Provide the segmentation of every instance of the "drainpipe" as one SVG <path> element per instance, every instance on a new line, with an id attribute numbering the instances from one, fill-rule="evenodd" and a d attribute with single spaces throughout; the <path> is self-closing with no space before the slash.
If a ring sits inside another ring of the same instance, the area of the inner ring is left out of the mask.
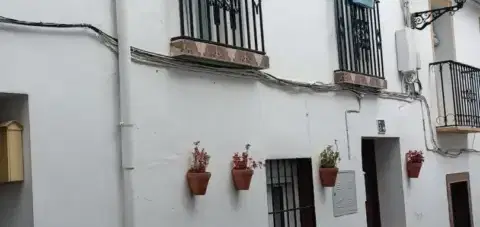
<path id="1" fill-rule="evenodd" d="M 350 145 L 349 128 L 348 115 L 351 113 L 360 113 L 361 105 L 361 98 L 357 98 L 358 104 L 359 106 L 358 110 L 346 110 L 344 115 L 345 117 L 345 126 L 346 136 L 347 144 L 348 160 L 351 160 L 351 149 Z"/>
<path id="2" fill-rule="evenodd" d="M 127 4 L 126 0 L 115 0 L 116 12 L 116 26 L 118 42 L 118 91 L 120 119 L 119 125 L 120 127 L 120 141 L 121 167 L 122 193 L 123 198 L 122 205 L 122 227 L 134 227 L 134 215 L 133 190 L 132 177 L 134 166 L 133 167 L 132 144 L 132 129 L 133 129 L 130 117 L 130 83 L 129 79 L 130 77 L 131 55 L 130 44 L 128 40 L 128 35 Z"/>

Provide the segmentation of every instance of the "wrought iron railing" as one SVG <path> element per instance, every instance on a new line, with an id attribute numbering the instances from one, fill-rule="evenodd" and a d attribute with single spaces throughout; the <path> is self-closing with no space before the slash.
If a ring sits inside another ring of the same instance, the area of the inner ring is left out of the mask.
<path id="1" fill-rule="evenodd" d="M 373 8 L 369 8 L 352 3 L 352 0 L 335 0 L 336 29 L 337 37 L 337 43 L 339 66 L 339 70 L 357 73 L 384 79 L 384 68 L 380 22 L 379 1 L 375 1 Z"/>
<path id="2" fill-rule="evenodd" d="M 313 185 L 312 168 L 311 159 L 292 159 L 270 160 L 266 160 L 267 192 L 269 223 L 269 227 L 284 227 L 317 226 L 316 221 L 314 201 Z"/>
<path id="3" fill-rule="evenodd" d="M 261 54 L 265 54 L 265 50 L 262 11 L 262 0 L 179 0 L 180 36 L 172 39 L 192 39 L 224 46 L 240 49 L 256 52 Z"/>
<path id="4" fill-rule="evenodd" d="M 457 126 L 480 127 L 480 98 L 479 94 L 480 90 L 480 69 L 468 65 L 453 61 L 442 61 L 429 64 L 431 65 L 436 75 L 437 91 L 437 95 L 439 115 L 437 119 L 437 126 L 442 127 Z"/>

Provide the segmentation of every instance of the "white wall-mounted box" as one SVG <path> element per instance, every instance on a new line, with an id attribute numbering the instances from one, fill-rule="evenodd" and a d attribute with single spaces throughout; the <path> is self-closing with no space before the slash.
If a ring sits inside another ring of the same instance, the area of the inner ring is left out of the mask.
<path id="1" fill-rule="evenodd" d="M 414 29 L 407 28 L 400 30 L 396 31 L 395 35 L 396 39 L 396 46 L 397 64 L 397 68 L 399 72 L 404 73 L 415 73 L 418 68 L 417 53 L 415 42 L 415 34 L 413 30 Z"/>

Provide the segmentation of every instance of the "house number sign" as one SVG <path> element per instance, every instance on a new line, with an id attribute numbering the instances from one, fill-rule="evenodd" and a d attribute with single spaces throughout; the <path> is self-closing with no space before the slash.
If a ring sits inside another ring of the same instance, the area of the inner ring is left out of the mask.
<path id="1" fill-rule="evenodd" d="M 377 128 L 378 134 L 384 134 L 386 133 L 386 129 L 385 120 L 377 120 Z"/>

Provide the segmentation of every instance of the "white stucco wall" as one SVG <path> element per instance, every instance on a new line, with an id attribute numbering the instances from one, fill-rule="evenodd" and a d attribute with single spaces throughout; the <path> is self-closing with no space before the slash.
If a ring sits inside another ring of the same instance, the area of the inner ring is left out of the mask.
<path id="1" fill-rule="evenodd" d="M 25 28 L 0 25 L 0 92 L 28 94 L 28 111 L 30 131 L 31 159 L 25 162 L 31 164 L 31 170 L 27 164 L 26 171 L 31 173 L 31 182 L 26 182 L 24 187 L 33 186 L 33 195 L 25 194 L 17 197 L 1 196 L 0 209 L 0 226 L 11 227 L 31 227 L 33 223 L 35 227 L 87 226 L 98 227 L 120 227 L 119 172 L 116 138 L 117 105 L 115 101 L 116 73 L 115 55 L 105 48 L 95 39 L 80 29 L 67 31 Z M 32 21 L 49 21 L 70 23 L 79 22 L 91 23 L 99 26 L 107 32 L 113 34 L 113 13 L 110 1 L 57 1 L 53 0 L 41 1 L 1 1 L 0 6 L 0 15 Z M 6 197 L 22 200 L 3 202 Z M 4 185 L 0 185 L 0 193 L 7 191 Z M 28 193 L 27 189 L 20 193 Z"/>
<path id="2" fill-rule="evenodd" d="M 455 44 L 457 56 L 458 61 L 475 67 L 480 68 L 480 62 L 477 61 L 477 56 L 480 51 L 480 45 L 476 44 L 480 37 L 480 4 L 471 2 L 468 2 L 462 10 L 458 11 L 453 19 L 454 23 L 455 40 Z"/>
<path id="3" fill-rule="evenodd" d="M 361 113 L 350 117 L 352 160 L 347 159 L 344 125 L 344 110 L 358 108 L 354 97 L 343 94 L 293 94 L 252 81 L 177 70 L 160 70 L 137 65 L 138 75 L 133 82 L 136 88 L 151 92 L 148 96 L 157 98 L 147 99 L 143 93 L 134 93 L 134 105 L 151 107 L 150 112 L 136 111 L 134 118 L 139 130 L 135 137 L 136 149 L 147 149 L 136 156 L 137 174 L 135 185 L 150 185 L 152 188 L 138 187 L 136 192 L 138 197 L 136 215 L 139 226 L 148 226 L 154 223 L 170 223 L 181 226 L 195 225 L 208 226 L 220 225 L 241 226 L 246 223 L 257 226 L 267 226 L 267 213 L 265 177 L 263 171 L 257 171 L 250 191 L 241 194 L 238 200 L 231 188 L 229 173 L 230 154 L 241 149 L 246 142 L 253 144 L 253 154 L 258 158 L 312 157 L 316 161 L 320 150 L 335 139 L 339 140 L 343 160 L 340 165 L 340 169 L 352 169 L 357 171 L 357 187 L 359 210 L 357 214 L 334 218 L 332 212 L 331 190 L 318 187 L 317 162 L 314 170 L 317 223 L 321 226 L 345 226 L 356 225 L 365 226 L 364 191 L 361 174 L 360 148 L 361 136 L 377 136 L 375 119 L 385 119 L 387 123 L 387 137 L 400 137 L 401 153 L 413 149 L 425 149 L 420 109 L 420 104 L 407 105 L 396 101 L 367 98 L 362 103 Z M 271 57 L 272 67 L 268 71 L 279 77 L 307 81 L 332 82 L 332 71 L 337 67 L 332 1 L 302 1 L 300 10 L 291 10 L 292 4 L 288 1 L 264 1 L 264 7 L 267 54 Z M 405 196 L 407 226 L 449 226 L 444 174 L 471 170 L 468 164 L 474 158 L 465 156 L 452 161 L 427 151 L 427 159 L 420 180 L 403 181 Z M 131 3 L 131 38 L 134 45 L 168 54 L 168 38 L 178 35 L 178 18 L 175 1 L 170 1 L 158 12 L 152 12 L 152 5 L 144 2 Z M 191 142 L 199 139 L 212 155 L 210 170 L 213 175 L 207 196 L 190 200 L 184 178 Z M 386 75 L 391 91 L 401 91 L 395 63 L 394 31 L 403 27 L 399 1 L 383 1 L 381 5 L 382 23 Z M 429 87 L 435 78 L 429 78 L 426 70 L 433 57 L 430 32 L 426 30 L 417 34 L 417 41 L 423 64 L 420 77 L 424 83 L 424 94 L 435 94 Z M 153 13 L 160 14 L 159 24 L 145 26 L 143 12 L 148 12 L 148 19 L 158 18 Z M 416 1 L 411 4 L 414 11 L 426 10 L 429 3 Z M 474 174 L 472 174 L 472 193 L 476 186 Z"/>
<path id="4" fill-rule="evenodd" d="M 477 41 L 480 37 L 480 5 L 471 1 L 468 1 L 464 8 L 457 12 L 453 18 L 454 29 L 453 27 L 455 41 L 454 45 L 456 58 L 456 61 L 479 68 L 480 64 L 476 59 L 480 50 L 480 46 Z M 479 157 L 475 154 L 469 154 L 455 160 L 446 159 L 441 162 L 445 168 L 445 172 L 462 171 L 470 171 L 472 202 L 474 216 L 474 224 L 477 225 L 480 223 L 480 218 L 474 214 L 478 213 L 480 208 L 480 195 L 476 191 L 480 186 L 480 177 L 477 163 L 479 162 Z M 440 138 L 441 145 L 448 148 L 469 147 L 479 149 L 480 144 L 478 140 L 478 133 L 474 134 L 464 135 L 442 135 Z"/>
<path id="5" fill-rule="evenodd" d="M 132 63 L 131 81 L 134 164 L 134 206 L 136 227 L 166 226 L 268 226 L 265 170 L 257 170 L 250 190 L 236 195 L 232 189 L 229 169 L 232 154 L 243 149 L 245 143 L 252 144 L 252 155 L 259 159 L 312 157 L 317 226 L 365 226 L 365 194 L 360 152 L 362 136 L 377 137 L 376 119 L 386 120 L 387 133 L 382 137 L 399 137 L 401 155 L 411 149 L 425 149 L 420 103 L 408 104 L 397 101 L 367 97 L 362 100 L 360 113 L 349 115 L 351 160 L 347 155 L 344 113 L 349 109 L 358 109 L 358 103 L 352 95 L 344 93 L 313 94 L 288 92 L 280 88 L 266 86 L 256 81 L 198 72 L 149 66 Z M 116 139 L 117 105 L 115 101 L 116 67 L 114 55 L 82 30 L 59 31 L 0 26 L 0 92 L 28 93 L 29 99 L 34 227 L 58 227 L 69 226 L 120 227 L 120 178 Z M 264 0 L 264 19 L 266 50 L 271 59 L 271 67 L 268 71 L 278 77 L 310 82 L 332 82 L 333 72 L 337 67 L 333 1 L 304 0 L 294 4 L 287 0 Z M 408 181 L 402 170 L 406 223 L 408 227 L 422 226 L 449 227 L 445 182 L 445 174 L 470 170 L 474 213 L 480 212 L 479 196 L 480 178 L 473 163 L 480 161 L 476 155 L 465 155 L 456 159 L 448 159 L 428 151 L 420 179 Z M 19 0 L 0 3 L 0 15 L 26 20 L 69 23 L 86 22 L 99 27 L 110 34 L 114 34 L 114 8 L 110 1 L 51 0 L 39 2 Z M 176 0 L 143 0 L 128 2 L 128 35 L 132 46 L 167 55 L 170 38 L 179 34 L 178 9 Z M 356 170 L 358 213 L 337 218 L 333 218 L 331 189 L 319 187 L 318 170 L 318 154 L 325 145 L 333 143 L 337 138 L 342 159 L 339 167 L 344 170 Z M 394 32 L 404 26 L 399 0 L 390 0 L 380 3 L 385 70 L 390 91 L 402 91 L 396 69 Z M 210 168 L 212 176 L 206 196 L 190 199 L 185 179 L 192 142 L 197 140 L 212 156 Z M 431 97 L 431 105 L 435 108 L 434 78 L 428 75 L 428 65 L 433 59 L 431 35 L 428 29 L 417 33 L 417 41 L 422 63 L 420 74 L 426 96 Z M 429 2 L 413 1 L 412 11 L 426 10 Z M 480 143 L 471 136 L 468 143 L 480 148 Z M 475 221 L 479 224 L 480 218 L 477 214 Z"/>

